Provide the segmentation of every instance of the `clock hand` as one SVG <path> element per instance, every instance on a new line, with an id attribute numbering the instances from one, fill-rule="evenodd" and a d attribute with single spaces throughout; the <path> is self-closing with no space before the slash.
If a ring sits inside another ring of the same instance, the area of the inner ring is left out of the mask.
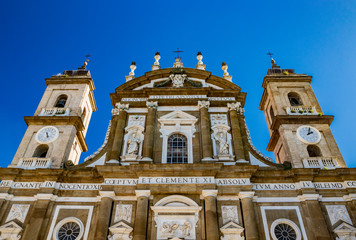
<path id="1" fill-rule="evenodd" d="M 308 128 L 308 132 L 307 135 L 309 135 L 313 133 L 313 131 L 312 133 L 310 128 Z"/>
<path id="2" fill-rule="evenodd" d="M 49 137 L 48 132 L 46 132 L 47 139 Z"/>

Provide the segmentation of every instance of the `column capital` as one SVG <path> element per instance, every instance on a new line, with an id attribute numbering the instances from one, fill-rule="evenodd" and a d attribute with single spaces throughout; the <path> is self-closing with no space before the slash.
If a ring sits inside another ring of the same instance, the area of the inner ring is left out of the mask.
<path id="1" fill-rule="evenodd" d="M 58 197 L 57 195 L 45 193 L 39 193 L 37 194 L 33 197 L 37 200 L 52 200 L 52 201 L 57 199 Z"/>
<path id="2" fill-rule="evenodd" d="M 100 197 L 103 198 L 110 198 L 112 199 L 116 196 L 114 191 L 99 191 Z"/>
<path id="3" fill-rule="evenodd" d="M 227 106 L 230 112 L 231 111 L 236 111 L 240 114 L 243 114 L 244 112 L 244 108 L 241 107 L 241 103 L 240 102 L 236 102 L 234 103 L 228 103 Z"/>
<path id="4" fill-rule="evenodd" d="M 239 192 L 238 196 L 240 199 L 249 198 L 253 198 L 254 194 L 256 193 L 252 191 L 247 192 L 247 191 L 245 192 Z"/>
<path id="5" fill-rule="evenodd" d="M 218 190 L 214 190 L 210 189 L 212 190 L 202 190 L 202 192 L 201 196 L 204 198 L 211 196 L 213 197 L 217 197 Z"/>
<path id="6" fill-rule="evenodd" d="M 315 200 L 317 200 L 318 201 L 320 197 L 320 195 L 318 194 L 304 194 L 297 196 L 297 199 L 300 201 Z"/>
<path id="7" fill-rule="evenodd" d="M 157 109 L 158 105 L 158 101 L 147 101 L 146 104 L 147 108 L 152 109 Z"/>
<path id="8" fill-rule="evenodd" d="M 210 102 L 208 101 L 202 100 L 204 101 L 198 101 L 198 105 L 199 109 L 203 108 L 207 108 L 208 109 L 210 105 Z"/>
<path id="9" fill-rule="evenodd" d="M 151 193 L 151 191 L 149 190 L 135 190 L 136 195 L 137 199 L 139 197 L 148 197 L 146 198 L 150 197 Z"/>
<path id="10" fill-rule="evenodd" d="M 9 200 L 10 200 L 15 196 L 13 194 L 5 193 L 0 193 L 0 199 Z"/>

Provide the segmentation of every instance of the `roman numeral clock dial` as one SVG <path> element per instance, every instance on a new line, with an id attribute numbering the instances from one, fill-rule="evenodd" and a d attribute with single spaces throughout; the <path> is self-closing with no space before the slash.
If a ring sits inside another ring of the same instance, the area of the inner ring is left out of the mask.
<path id="1" fill-rule="evenodd" d="M 321 135 L 319 131 L 315 128 L 314 127 L 305 125 L 306 126 L 300 126 L 297 130 L 297 136 L 299 140 L 307 144 L 314 144 L 318 143 L 321 139 Z"/>

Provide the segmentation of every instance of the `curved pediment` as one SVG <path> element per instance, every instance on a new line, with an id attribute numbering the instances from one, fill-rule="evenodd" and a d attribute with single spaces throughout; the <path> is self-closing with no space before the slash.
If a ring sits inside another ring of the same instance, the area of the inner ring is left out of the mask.
<path id="1" fill-rule="evenodd" d="M 240 91 L 240 87 L 230 81 L 220 77 L 212 75 L 209 71 L 202 70 L 190 68 L 168 68 L 164 69 L 156 70 L 148 72 L 141 76 L 128 81 L 117 88 L 116 87 L 116 91 L 129 90 L 141 90 L 147 88 L 174 88 L 178 85 L 173 84 L 170 78 L 171 75 L 186 75 L 186 78 L 183 84 L 178 86 L 182 88 L 195 88 L 210 87 L 214 89 L 225 89 L 236 90 Z"/>

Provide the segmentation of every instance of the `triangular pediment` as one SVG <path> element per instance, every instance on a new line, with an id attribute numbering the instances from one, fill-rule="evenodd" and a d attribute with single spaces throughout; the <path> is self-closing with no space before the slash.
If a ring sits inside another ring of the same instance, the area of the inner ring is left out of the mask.
<path id="1" fill-rule="evenodd" d="M 222 227 L 221 229 L 240 229 L 242 230 L 245 229 L 236 223 L 232 221 L 229 222 Z"/>
<path id="2" fill-rule="evenodd" d="M 5 225 L 0 226 L 0 230 L 5 229 L 15 229 L 22 230 L 23 228 L 14 221 L 10 221 L 10 222 L 3 224 Z"/>
<path id="3" fill-rule="evenodd" d="M 339 221 L 335 224 L 336 226 L 333 231 L 336 232 L 356 232 L 356 228 L 352 226 L 352 225 L 341 220 Z"/>
<path id="4" fill-rule="evenodd" d="M 120 221 L 116 223 L 112 226 L 111 225 L 110 230 L 115 229 L 123 229 L 132 230 L 133 228 L 127 224 L 127 222 L 123 220 Z"/>
<path id="5" fill-rule="evenodd" d="M 176 110 L 163 116 L 159 119 L 159 122 L 165 124 L 177 124 L 175 123 L 184 124 L 194 124 L 197 120 L 197 118 L 192 115 L 187 113 L 180 110 Z"/>

